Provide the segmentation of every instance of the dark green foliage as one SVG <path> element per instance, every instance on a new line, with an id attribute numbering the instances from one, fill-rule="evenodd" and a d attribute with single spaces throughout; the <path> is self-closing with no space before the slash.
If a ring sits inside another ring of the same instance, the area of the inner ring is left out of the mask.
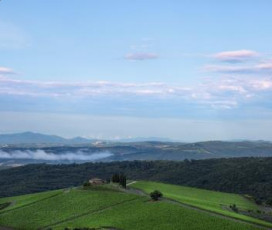
<path id="1" fill-rule="evenodd" d="M 112 178 L 112 182 L 115 183 L 119 183 L 120 181 L 120 179 L 119 174 L 115 174 L 117 173 L 113 174 Z"/>
<path id="2" fill-rule="evenodd" d="M 0 210 L 4 209 L 10 205 L 12 203 L 9 202 L 4 203 L 0 204 Z"/>
<path id="3" fill-rule="evenodd" d="M 261 205 L 262 204 L 262 200 L 261 199 L 257 197 L 256 199 L 255 197 L 255 202 L 257 205 Z"/>
<path id="4" fill-rule="evenodd" d="M 156 201 L 160 199 L 158 198 L 160 198 L 164 195 L 160 192 L 161 191 L 155 190 L 154 191 L 150 193 L 150 198 L 151 196 L 152 200 Z"/>
<path id="5" fill-rule="evenodd" d="M 119 177 L 119 184 L 124 188 L 126 188 L 126 176 L 124 174 L 120 174 Z"/>
<path id="6" fill-rule="evenodd" d="M 232 204 L 234 205 L 230 205 L 230 207 L 234 212 L 238 212 L 238 206 L 237 208 L 236 204 Z"/>
<path id="7" fill-rule="evenodd" d="M 105 179 L 110 178 L 116 172 L 122 172 L 129 178 L 133 180 L 149 180 L 201 188 L 220 191 L 243 194 L 247 194 L 264 202 L 271 198 L 272 184 L 272 158 L 234 158 L 230 159 L 189 160 L 185 162 L 159 161 L 134 161 L 103 163 L 92 163 L 61 165 L 55 165 L 37 164 L 2 170 L 0 174 L 0 197 L 12 196 L 69 187 L 82 185 L 82 181 L 88 180 L 90 175 L 95 175 L 100 178 Z"/>
<path id="8" fill-rule="evenodd" d="M 112 178 L 112 182 L 114 183 L 118 183 L 124 188 L 126 188 L 126 176 L 123 174 L 113 174 Z"/>
<path id="9" fill-rule="evenodd" d="M 109 229 L 113 230 L 116 228 L 109 227 L 95 228 L 90 228 L 86 227 L 80 228 L 79 227 L 75 228 L 66 228 L 68 227 L 64 228 L 64 230 L 102 230 Z"/>
<path id="10" fill-rule="evenodd" d="M 69 229 L 71 228 L 66 228 L 63 230 L 100 230 L 96 228 L 89 228 L 85 227 L 87 228 L 75 228 Z"/>
<path id="11" fill-rule="evenodd" d="M 272 206 L 272 198 L 268 198 L 268 201 L 267 199 L 266 204 Z"/>
<path id="12" fill-rule="evenodd" d="M 91 185 L 89 181 L 87 181 L 83 183 L 83 187 L 85 188 L 86 187 L 90 187 Z"/>

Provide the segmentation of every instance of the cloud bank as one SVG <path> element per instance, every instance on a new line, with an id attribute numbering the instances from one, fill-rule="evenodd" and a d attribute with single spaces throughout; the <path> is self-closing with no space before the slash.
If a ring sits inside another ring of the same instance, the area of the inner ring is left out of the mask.
<path id="1" fill-rule="evenodd" d="M 118 111 L 122 114 L 121 109 L 124 113 L 132 108 L 128 105 L 134 105 L 134 111 L 143 103 L 156 105 L 163 104 L 170 104 L 175 103 L 175 106 L 188 105 L 206 108 L 230 109 L 246 103 L 255 103 L 272 98 L 269 94 L 272 94 L 272 76 L 259 76 L 251 75 L 246 77 L 242 76 L 232 76 L 227 74 L 218 78 L 212 77 L 208 77 L 197 85 L 189 86 L 159 82 L 132 83 L 101 81 L 95 82 L 48 82 L 21 80 L 6 78 L 0 78 L 0 97 L 2 100 L 2 108 L 8 108 L 12 111 L 14 106 L 31 105 L 31 103 L 36 101 L 38 106 L 43 105 L 46 110 L 50 110 L 50 106 L 55 104 L 58 107 L 63 107 L 64 103 L 71 106 L 64 108 L 71 112 L 74 108 L 71 105 L 75 102 L 75 108 L 81 105 L 87 109 L 91 105 L 96 105 L 95 109 L 102 109 L 103 105 Z M 31 107 L 36 108 L 35 104 Z"/>
<path id="2" fill-rule="evenodd" d="M 37 151 L 25 150 L 26 151 L 17 150 L 12 152 L 8 152 L 0 150 L 0 159 L 25 159 L 36 160 L 57 161 L 97 161 L 112 156 L 113 154 L 109 152 L 104 152 L 88 153 L 78 150 L 80 151 L 74 152 L 70 152 L 58 154 L 45 152 L 44 150 L 35 150 Z"/>

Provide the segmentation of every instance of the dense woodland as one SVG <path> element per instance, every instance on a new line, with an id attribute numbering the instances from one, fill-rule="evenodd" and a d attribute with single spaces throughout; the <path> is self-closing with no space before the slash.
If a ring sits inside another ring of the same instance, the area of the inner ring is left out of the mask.
<path id="1" fill-rule="evenodd" d="M 131 161 L 104 163 L 87 163 L 81 164 L 59 165 L 35 164 L 0 171 L 0 197 L 4 197 L 37 192 L 80 185 L 85 181 L 92 177 L 99 177 L 108 181 L 114 173 L 122 173 L 126 175 L 128 179 L 135 180 L 150 180 L 209 189 L 213 190 L 252 195 L 257 202 L 264 202 L 271 203 L 272 199 L 272 158 L 232 158 L 230 159 L 187 160 L 181 162 L 165 161 Z"/>

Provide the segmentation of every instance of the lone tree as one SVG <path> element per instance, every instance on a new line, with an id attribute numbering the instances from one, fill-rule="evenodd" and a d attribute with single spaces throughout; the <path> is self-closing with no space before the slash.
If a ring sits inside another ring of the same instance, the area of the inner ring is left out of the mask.
<path id="1" fill-rule="evenodd" d="M 152 200 L 157 201 L 159 200 L 159 197 L 160 199 L 163 195 L 160 191 L 156 190 L 154 190 L 154 191 L 150 193 L 150 198 L 151 196 Z"/>

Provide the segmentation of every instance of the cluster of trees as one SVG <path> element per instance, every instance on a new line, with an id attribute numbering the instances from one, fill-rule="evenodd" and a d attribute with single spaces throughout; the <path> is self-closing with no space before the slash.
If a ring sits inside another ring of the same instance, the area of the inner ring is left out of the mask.
<path id="1" fill-rule="evenodd" d="M 116 174 L 116 173 L 112 175 L 112 180 L 110 180 L 114 183 L 118 183 L 124 188 L 126 188 L 126 182 L 127 180 L 125 175 L 121 173 L 122 174 Z"/>
<path id="2" fill-rule="evenodd" d="M 221 159 L 195 160 L 188 160 L 180 162 L 174 161 L 130 161 L 103 163 L 66 164 L 60 165 L 34 164 L 10 169 L 1 170 L 0 177 L 0 197 L 5 197 L 56 189 L 79 186 L 85 181 L 89 179 L 89 175 L 95 175 L 100 178 L 104 179 L 111 178 L 115 172 L 120 172 L 124 175 L 133 180 L 149 180 L 173 184 L 189 186 L 212 190 L 242 194 L 248 194 L 259 203 L 263 203 L 272 204 L 272 158 L 243 158 Z"/>

